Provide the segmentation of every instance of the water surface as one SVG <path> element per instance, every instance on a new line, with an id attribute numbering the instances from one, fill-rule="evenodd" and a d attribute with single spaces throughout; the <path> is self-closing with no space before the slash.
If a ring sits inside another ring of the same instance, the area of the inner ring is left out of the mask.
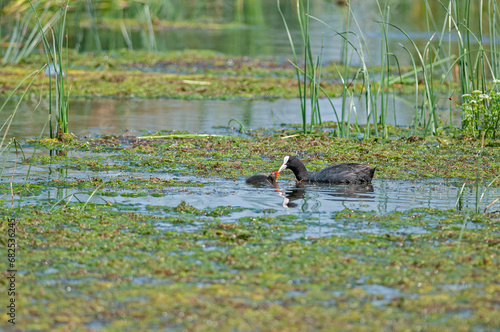
<path id="1" fill-rule="evenodd" d="M 168 20 L 190 20 L 217 23 L 232 23 L 232 28 L 194 28 L 156 29 L 152 37 L 144 23 L 137 28 L 126 27 L 130 45 L 126 43 L 123 32 L 117 28 L 112 29 L 99 25 L 97 29 L 74 27 L 73 21 L 84 19 L 91 20 L 84 9 L 80 15 L 69 14 L 67 19 L 69 27 L 69 47 L 82 52 L 105 52 L 126 48 L 168 51 L 190 49 L 208 49 L 231 55 L 243 55 L 252 56 L 269 55 L 290 58 L 292 54 L 287 34 L 275 1 L 254 1 L 240 5 L 233 0 L 225 0 L 216 2 L 206 2 L 199 7 L 205 9 L 195 17 L 191 17 L 195 11 L 188 8 L 193 4 L 180 2 L 174 12 L 181 13 L 178 17 L 168 16 Z M 313 50 L 317 55 L 322 48 L 322 57 L 325 62 L 342 60 L 342 47 L 343 39 L 336 33 L 346 31 L 346 15 L 348 8 L 343 1 L 311 0 L 310 12 L 312 16 L 322 20 L 326 25 L 312 18 L 309 30 Z M 433 39 L 436 43 L 441 38 L 440 34 L 442 29 L 440 20 L 446 14 L 438 1 L 390 1 L 390 15 L 389 22 L 400 28 L 423 50 L 426 42 L 435 31 L 438 35 Z M 381 55 L 386 51 L 381 49 L 382 27 L 379 7 L 376 1 L 349 1 L 356 22 L 351 19 L 351 42 L 359 49 L 357 37 L 364 38 L 369 55 L 374 65 L 381 65 Z M 387 32 L 389 52 L 397 56 L 400 64 L 406 65 L 410 64 L 410 58 L 401 45 L 405 45 L 417 57 L 415 50 L 404 34 L 397 29 L 389 27 Z M 281 0 L 280 4 L 296 47 L 300 49 L 302 39 L 296 13 L 296 2 Z M 16 18 L 3 15 L 1 23 L 0 38 L 12 35 Z M 426 6 L 430 9 L 437 22 L 428 32 L 426 20 Z M 457 36 L 454 31 L 442 35 L 443 42 L 452 41 L 451 47 L 456 48 Z M 102 13 L 112 17 L 121 17 L 125 14 L 119 9 L 115 14 L 112 10 Z M 477 17 L 478 4 L 473 3 L 471 17 Z M 349 59 L 352 65 L 360 65 L 360 59 L 355 56 Z M 475 32 L 475 22 L 470 25 Z M 220 6 L 223 10 L 210 8 Z M 485 26 L 484 31 L 489 31 Z M 199 15 L 203 15 L 201 21 Z"/>
<path id="2" fill-rule="evenodd" d="M 222 134 L 236 134 L 235 130 L 227 130 L 227 126 L 230 119 L 237 119 L 247 128 L 280 128 L 285 125 L 301 123 L 300 103 L 299 99 L 257 100 L 206 100 L 194 101 L 163 99 L 70 99 L 69 131 L 77 136 L 90 135 L 121 134 L 125 131 L 133 131 L 137 134 L 155 132 L 161 130 L 179 130 L 199 133 Z M 48 105 L 43 103 L 37 107 L 38 101 L 23 101 L 16 113 L 6 137 L 26 138 L 39 136 L 48 118 Z M 415 110 L 410 97 L 390 97 L 386 123 L 405 127 L 414 125 Z M 354 111 L 351 112 L 351 123 L 366 124 L 364 99 L 355 99 L 354 103 L 357 110 L 357 118 Z M 338 121 L 328 99 L 320 99 L 321 116 L 323 121 Z M 450 123 L 450 113 L 447 108 L 448 98 L 442 98 L 443 104 L 437 114 L 446 125 Z M 0 114 L 0 123 L 3 123 L 16 107 L 17 101 L 11 101 Z M 342 104 L 341 98 L 334 98 L 333 101 L 336 112 L 340 115 Z M 460 125 L 460 117 L 456 109 L 452 113 L 452 124 L 456 126 Z M 240 129 L 235 121 L 230 125 Z M 49 136 L 48 126 L 43 136 Z"/>
<path id="3" fill-rule="evenodd" d="M 105 181 L 117 178 L 124 182 L 130 179 L 157 177 L 163 179 L 173 179 L 186 182 L 186 185 L 139 191 L 145 196 L 135 197 L 126 196 L 137 191 L 124 189 L 103 188 L 102 192 L 115 192 L 119 195 L 114 197 L 98 194 L 91 196 L 92 189 L 55 188 L 42 191 L 39 195 L 23 198 L 23 204 L 35 204 L 46 201 L 47 208 L 58 202 L 84 202 L 89 201 L 96 204 L 110 204 L 123 211 L 133 211 L 142 213 L 168 216 L 173 212 L 168 212 L 164 208 L 173 208 L 184 202 L 199 210 L 208 210 L 222 206 L 229 206 L 242 209 L 219 217 L 220 222 L 233 222 L 242 217 L 254 218 L 264 215 L 296 215 L 308 225 L 303 232 L 291 234 L 290 238 L 327 236 L 347 234 L 352 235 L 360 232 L 371 233 L 417 234 L 424 233 L 430 228 L 440 227 L 439 217 L 427 219 L 423 222 L 413 222 L 413 213 L 408 213 L 408 225 L 391 225 L 370 221 L 369 216 L 373 214 L 383 216 L 398 212 L 406 213 L 416 209 L 431 209 L 446 210 L 458 208 L 468 211 L 473 210 L 478 206 L 481 211 L 496 198 L 500 196 L 500 188 L 486 188 L 483 184 L 476 190 L 473 185 L 466 185 L 462 193 L 459 206 L 457 202 L 464 180 L 459 179 L 430 179 L 409 181 L 374 179 L 372 185 L 324 185 L 312 184 L 298 187 L 293 180 L 281 177 L 277 187 L 266 186 L 256 187 L 245 183 L 244 178 L 226 179 L 215 177 L 204 178 L 189 176 L 178 176 L 166 173 L 133 173 L 78 171 L 54 166 L 42 166 L 33 170 L 31 181 L 57 180 L 74 181 L 96 177 L 101 178 Z M 160 229 L 191 232 L 200 229 L 211 217 L 200 216 L 198 222 L 186 223 L 173 223 L 159 220 L 155 221 Z M 347 210 L 366 212 L 366 218 L 361 214 L 354 222 L 342 218 L 338 219 L 336 214 Z M 2 181 L 10 181 L 9 174 L 3 174 Z M 19 182 L 24 182 L 24 178 L 20 175 L 14 179 Z M 470 221 L 466 227 L 477 227 Z M 454 227 L 461 227 L 461 222 Z M 464 215 L 463 222 L 468 218 Z"/>

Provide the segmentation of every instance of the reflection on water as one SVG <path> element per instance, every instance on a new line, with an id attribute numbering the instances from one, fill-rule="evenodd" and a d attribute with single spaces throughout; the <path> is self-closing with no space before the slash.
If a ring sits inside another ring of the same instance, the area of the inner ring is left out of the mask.
<path id="1" fill-rule="evenodd" d="M 116 99 L 70 99 L 70 131 L 78 136 L 86 135 L 121 134 L 125 131 L 142 131 L 153 132 L 161 130 L 179 130 L 204 133 L 227 134 L 224 130 L 213 128 L 219 126 L 227 126 L 230 119 L 238 119 L 246 128 L 278 128 L 283 124 L 296 124 L 301 122 L 300 103 L 299 99 L 259 100 L 233 100 L 229 101 L 211 100 L 190 101 L 165 99 L 134 99 L 130 100 Z M 38 136 L 47 120 L 48 108 L 43 104 L 36 108 L 37 102 L 21 102 L 7 136 L 20 138 Z M 402 126 L 412 125 L 415 113 L 412 103 L 403 97 L 391 98 L 389 100 L 387 123 Z M 320 99 L 322 121 L 335 121 L 336 117 L 328 100 Z M 365 124 L 361 119 L 366 119 L 364 101 L 356 99 L 354 103 L 358 111 L 357 115 L 359 124 Z M 9 102 L 0 114 L 0 123 L 4 122 L 7 117 L 15 109 L 17 102 Z M 437 112 L 443 123 L 449 123 L 449 111 L 444 108 Z M 341 112 L 342 102 L 341 97 L 332 100 L 337 112 Z M 459 115 L 453 114 L 453 125 L 459 125 Z M 352 122 L 356 119 L 354 111 L 351 116 Z M 443 102 L 449 102 L 447 98 L 443 98 Z M 48 127 L 45 133 L 48 137 Z"/>
<path id="2" fill-rule="evenodd" d="M 455 208 L 456 200 L 464 181 L 455 179 L 433 179 L 405 181 L 374 179 L 372 185 L 336 185 L 310 184 L 298 186 L 294 180 L 280 179 L 277 186 L 256 187 L 246 184 L 244 178 L 233 180 L 208 177 L 178 176 L 166 173 L 130 173 L 81 171 L 62 168 L 58 165 L 51 166 L 44 165 L 32 169 L 30 181 L 51 180 L 61 180 L 74 181 L 95 177 L 102 178 L 105 183 L 109 179 L 119 179 L 124 183 L 130 180 L 156 178 L 186 181 L 184 186 L 167 186 L 141 192 L 142 196 L 132 195 L 135 191 L 123 189 L 102 189 L 108 193 L 91 195 L 76 188 L 52 188 L 43 190 L 39 195 L 23 198 L 22 204 L 37 204 L 43 201 L 49 202 L 49 207 L 58 201 L 70 202 L 90 202 L 96 204 L 110 204 L 123 211 L 132 210 L 141 213 L 148 214 L 170 207 L 175 207 L 184 202 L 200 210 L 204 210 L 224 206 L 229 206 L 243 209 L 218 218 L 223 222 L 234 222 L 243 217 L 254 217 L 260 215 L 265 211 L 267 215 L 278 215 L 289 214 L 298 216 L 307 226 L 303 233 L 289 235 L 291 239 L 305 237 L 329 236 L 349 233 L 354 234 L 359 232 L 408 234 L 424 233 L 428 227 L 436 227 L 437 220 L 428 220 L 419 225 L 411 224 L 399 225 L 395 228 L 388 228 L 380 223 L 361 220 L 338 220 L 335 215 L 346 209 L 383 215 L 395 212 L 421 208 L 447 210 Z M 211 218 L 197 221 L 199 222 L 175 224 L 163 221 L 157 226 L 163 229 L 182 231 L 195 231 Z M 474 185 L 465 187 L 461 200 L 461 207 L 465 210 L 476 209 L 476 193 Z M 500 188 L 486 188 L 482 185 L 479 189 L 480 196 L 484 191 L 484 196 L 479 204 L 480 211 L 500 195 Z M 24 169 L 13 180 L 23 183 L 25 179 Z M 9 181 L 11 176 L 9 167 L 3 175 L 3 181 Z M 10 197 L 4 196 L 5 202 L 10 206 Z M 467 227 L 477 227 L 472 223 L 468 223 Z"/>
<path id="3" fill-rule="evenodd" d="M 80 16 L 68 15 L 69 47 L 78 51 L 89 52 L 117 50 L 125 48 L 142 49 L 155 49 L 162 51 L 193 49 L 211 49 L 225 54 L 250 56 L 263 55 L 283 56 L 288 58 L 292 56 L 287 34 L 277 7 L 277 1 L 252 1 L 238 6 L 234 0 L 216 1 L 224 10 L 209 10 L 209 6 L 216 2 L 206 1 L 200 4 L 196 11 L 189 8 L 191 2 L 180 2 L 176 5 L 176 10 L 166 12 L 185 13 L 177 19 L 193 19 L 200 22 L 200 17 L 192 17 L 193 13 L 204 7 L 205 22 L 237 23 L 238 27 L 223 29 L 197 28 L 157 29 L 154 33 L 153 47 L 146 23 L 134 30 L 129 28 L 125 39 L 122 30 L 99 27 L 77 28 L 72 26 L 73 19 Z M 330 26 L 327 27 L 312 18 L 309 29 L 312 47 L 315 54 L 323 47 L 322 58 L 326 61 L 341 61 L 342 43 L 343 39 L 334 31 L 345 31 L 346 14 L 349 8 L 355 17 L 359 28 L 351 22 L 351 28 L 358 37 L 363 32 L 373 64 L 381 64 L 380 55 L 388 52 L 381 49 L 382 28 L 379 8 L 377 1 L 349 1 L 349 7 L 342 1 L 311 0 L 311 16 L 321 19 Z M 445 9 L 436 1 L 391 1 L 390 12 L 390 22 L 407 33 L 422 50 L 433 31 L 428 32 L 425 18 L 428 7 L 435 18 L 445 17 Z M 405 44 L 408 49 L 413 50 L 405 35 L 395 28 L 388 27 L 389 52 L 397 56 L 400 64 L 409 65 L 411 59 L 399 43 Z M 280 6 L 297 47 L 300 49 L 301 36 L 296 13 L 296 5 L 294 1 L 280 1 Z M 15 17 L 3 17 L 0 37 L 12 35 L 15 25 Z M 479 5 L 473 2 L 471 17 L 477 18 Z M 352 65 L 358 65 L 359 58 L 350 59 Z M 118 8 L 114 17 L 122 17 L 123 13 Z M 177 17 L 159 17 L 174 21 Z M 442 37 L 445 42 L 449 36 L 446 32 Z M 441 40 L 439 29 L 435 41 Z M 113 12 L 109 11 L 103 15 L 113 16 Z M 475 22 L 472 22 L 472 29 L 477 31 Z M 350 41 L 356 45 L 354 34 Z M 486 25 L 482 31 L 489 31 Z M 85 11 L 80 14 L 85 18 Z M 451 34 L 452 41 L 456 34 Z"/>
<path id="4" fill-rule="evenodd" d="M 324 197 L 333 201 L 343 201 L 347 199 L 361 202 L 366 201 L 373 201 L 375 197 L 374 192 L 373 184 L 362 184 L 340 185 L 318 184 L 311 184 L 307 185 L 303 184 L 298 184 L 294 187 L 292 187 L 285 190 L 282 196 L 284 198 L 283 207 L 297 207 L 300 205 L 296 201 L 303 200 L 306 196 L 306 191 L 309 186 L 314 186 L 310 189 L 323 193 Z"/>
<path id="5" fill-rule="evenodd" d="M 464 182 L 454 179 L 430 179 L 409 181 L 393 180 L 382 180 L 374 179 L 372 185 L 336 185 L 310 184 L 298 186 L 291 182 L 288 186 L 280 182 L 280 188 L 286 203 L 286 207 L 299 209 L 304 212 L 314 212 L 339 211 L 345 208 L 357 210 L 375 211 L 382 214 L 418 208 L 447 209 L 455 208 L 458 192 Z M 482 209 L 500 194 L 500 188 L 493 189 L 480 189 L 480 193 L 485 192 L 482 204 Z M 475 192 L 471 189 L 463 199 L 465 209 L 475 207 Z"/>
<path id="6" fill-rule="evenodd" d="M 256 187 L 245 183 L 245 179 L 230 180 L 217 178 L 203 178 L 188 176 L 178 176 L 162 173 L 141 173 L 127 174 L 115 172 L 97 172 L 62 169 L 63 173 L 52 171 L 49 175 L 50 180 L 66 179 L 70 180 L 87 179 L 93 177 L 100 177 L 104 179 L 119 177 L 123 182 L 129 179 L 156 177 L 164 179 L 176 179 L 188 182 L 185 187 L 167 187 L 151 192 L 147 197 L 126 197 L 128 196 L 104 197 L 111 203 L 132 204 L 142 212 L 149 213 L 145 206 L 176 206 L 183 201 L 199 209 L 214 208 L 218 206 L 229 206 L 260 210 L 271 209 L 289 213 L 318 213 L 327 215 L 346 209 L 365 211 L 374 211 L 381 214 L 403 211 L 416 208 L 454 209 L 463 181 L 456 179 L 430 179 L 409 181 L 374 179 L 372 185 L 327 185 L 309 184 L 298 187 L 294 181 L 278 180 L 278 187 Z M 473 186 L 466 186 L 462 198 L 462 209 L 474 209 L 476 202 L 476 194 Z M 500 188 L 488 188 L 480 187 L 479 192 L 485 194 L 480 205 L 481 210 L 500 195 Z M 78 192 L 71 189 L 59 189 L 45 190 L 36 200 L 54 197 L 61 190 L 65 196 Z M 160 198 L 151 195 L 157 192 L 166 194 Z M 198 183 L 203 185 L 190 187 L 189 182 Z M 116 190 L 117 194 L 131 192 L 126 190 Z M 101 204 L 103 199 L 96 199 L 94 203 Z M 85 200 L 86 194 L 81 194 L 81 199 Z M 41 165 L 40 170 L 48 167 Z M 24 177 L 18 180 L 24 183 Z"/>

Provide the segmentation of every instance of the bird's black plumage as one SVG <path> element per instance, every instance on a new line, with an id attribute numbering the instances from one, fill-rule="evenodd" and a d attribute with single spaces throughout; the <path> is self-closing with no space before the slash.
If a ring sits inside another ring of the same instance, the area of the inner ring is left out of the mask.
<path id="1" fill-rule="evenodd" d="M 277 184 L 278 173 L 276 172 L 272 172 L 269 176 L 263 175 L 254 175 L 247 179 L 246 178 L 246 183 L 254 185 L 267 184 L 267 183 L 273 185 L 273 186 Z"/>
<path id="2" fill-rule="evenodd" d="M 352 184 L 371 183 L 376 168 L 365 164 L 349 163 L 335 164 L 315 172 L 308 172 L 302 161 L 295 156 L 288 156 L 284 158 L 284 162 L 278 171 L 280 172 L 287 168 L 291 170 L 295 175 L 297 181 L 304 182 L 315 182 L 335 184 Z"/>

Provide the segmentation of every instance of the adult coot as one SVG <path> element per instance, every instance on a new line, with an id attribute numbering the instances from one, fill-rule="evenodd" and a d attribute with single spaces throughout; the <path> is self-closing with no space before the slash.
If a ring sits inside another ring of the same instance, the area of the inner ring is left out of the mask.
<path id="1" fill-rule="evenodd" d="M 273 185 L 273 186 L 277 184 L 277 180 L 279 176 L 280 171 L 273 171 L 270 175 L 266 176 L 267 175 L 256 175 L 252 176 L 245 181 L 247 182 L 245 183 L 254 185 L 269 184 Z"/>
<path id="2" fill-rule="evenodd" d="M 280 172 L 287 168 L 293 171 L 298 182 L 317 182 L 335 184 L 353 184 L 370 183 L 373 177 L 376 168 L 369 165 L 350 163 L 335 164 L 315 172 L 309 173 L 303 163 L 295 156 L 286 156 L 283 163 L 278 172 Z"/>

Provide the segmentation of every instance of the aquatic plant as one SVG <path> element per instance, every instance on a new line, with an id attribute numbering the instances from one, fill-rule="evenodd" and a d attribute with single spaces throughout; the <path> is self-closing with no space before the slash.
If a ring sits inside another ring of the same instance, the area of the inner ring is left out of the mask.
<path id="1" fill-rule="evenodd" d="M 16 2 L 15 4 L 19 10 L 25 11 L 22 20 L 18 19 L 14 31 L 7 48 L 6 53 L 2 59 L 2 64 L 13 63 L 17 63 L 30 54 L 35 47 L 42 43 L 47 62 L 43 67 L 46 69 L 45 73 L 49 78 L 49 119 L 50 137 L 62 139 L 64 135 L 68 133 L 68 118 L 69 114 L 68 109 L 69 91 L 67 83 L 67 79 L 63 67 L 63 42 L 66 36 L 65 34 L 66 16 L 69 5 L 69 1 L 64 3 L 57 11 L 50 16 L 53 1 L 48 2 L 27 0 L 29 2 Z M 34 17 L 35 21 L 35 25 L 30 31 L 30 23 Z M 51 44 L 46 36 L 49 31 L 51 35 Z M 52 123 L 54 117 L 56 122 L 55 129 Z M 24 81 L 24 79 L 14 91 L 15 92 Z M 38 9 L 42 9 L 42 13 L 38 14 Z M 53 80 L 55 84 L 54 90 L 53 87 Z M 53 89 L 56 94 L 53 96 Z M 33 76 L 34 72 L 28 76 Z M 52 111 L 55 106 L 55 112 Z M 38 73 L 43 69 L 39 69 Z M 56 29 L 54 32 L 54 25 Z"/>
<path id="2" fill-rule="evenodd" d="M 377 0 L 377 3 L 382 23 L 380 64 L 376 65 L 372 60 L 366 39 L 348 2 L 347 6 L 345 31 L 339 31 L 320 19 L 309 15 L 309 1 L 306 2 L 305 11 L 302 1 L 297 0 L 297 10 L 302 34 L 305 58 L 304 69 L 300 69 L 293 43 L 286 21 L 282 16 L 292 49 L 299 83 L 299 91 L 302 87 L 305 91 L 300 91 L 301 108 L 304 133 L 310 132 L 315 123 L 315 119 L 321 119 L 321 114 L 318 106 L 319 90 L 328 99 L 337 120 L 338 125 L 337 136 L 342 137 L 350 137 L 351 112 L 355 116 L 355 129 L 359 132 L 357 111 L 353 103 L 354 97 L 359 96 L 365 98 L 366 110 L 366 125 L 363 137 L 367 138 L 371 136 L 371 122 L 376 136 L 379 136 L 377 125 L 381 124 L 383 129 L 382 135 L 387 138 L 387 118 L 389 93 L 389 87 L 392 83 L 390 73 L 391 58 L 399 68 L 399 61 L 389 50 L 387 34 L 387 27 L 389 23 L 390 13 L 387 0 L 382 7 Z M 343 72 L 337 69 L 343 86 L 342 97 L 342 106 L 340 118 L 328 94 L 320 86 L 321 62 L 321 52 L 316 61 L 312 61 L 310 39 L 308 32 L 309 17 L 316 20 L 335 32 L 336 36 L 342 37 L 342 57 L 344 68 Z M 310 131 L 306 130 L 305 104 L 307 96 L 305 87 L 308 82 L 310 86 L 311 114 Z M 357 56 L 361 67 L 356 69 L 352 66 L 353 55 Z M 351 21 L 355 26 L 359 32 L 351 31 Z M 356 73 L 353 79 L 349 81 L 349 76 L 352 71 Z M 361 86 L 360 92 L 354 92 L 357 85 Z M 278 10 L 281 12 L 278 0 Z M 306 74 L 308 69 L 311 74 Z M 302 74 L 302 86 L 300 79 Z"/>
<path id="3" fill-rule="evenodd" d="M 34 80 L 37 76 L 46 67 L 44 66 L 38 70 L 33 71 L 20 82 L 11 92 L 8 98 L 4 102 L 0 108 L 0 114 L 5 107 L 12 98 L 23 84 L 26 81 L 31 78 L 31 80 L 26 87 L 23 92 L 16 106 L 12 112 L 7 118 L 0 128 L 0 133 L 2 137 L 0 144 L 0 155 L 4 150 L 2 149 L 4 143 L 11 124 L 16 114 L 21 102 L 29 89 Z"/>
<path id="4" fill-rule="evenodd" d="M 17 64 L 28 56 L 41 43 L 42 35 L 38 26 L 31 26 L 31 22 L 36 12 L 32 11 L 28 2 L 21 3 L 19 1 L 10 3 L 11 10 L 3 9 L 7 14 L 17 13 L 14 27 L 10 37 L 9 42 L 2 60 L 2 64 Z M 61 11 L 51 11 L 52 5 L 54 1 L 36 1 L 33 5 L 37 8 L 42 8 L 41 12 L 38 16 L 38 21 L 44 23 L 41 29 L 45 34 L 61 17 Z"/>
<path id="5" fill-rule="evenodd" d="M 229 126 L 233 121 L 239 124 L 240 126 L 239 132 L 243 133 L 247 133 L 249 131 L 246 128 L 239 120 L 233 118 L 231 119 L 230 119 L 228 123 L 228 128 Z"/>
<path id="6" fill-rule="evenodd" d="M 174 26 L 173 22 L 178 22 L 177 26 L 191 26 L 195 24 L 207 24 L 235 26 L 234 23 L 212 23 L 220 19 L 221 13 L 221 6 L 218 2 L 203 1 L 153 0 L 145 1 L 135 0 L 133 1 L 107 0 L 89 1 L 73 1 L 70 10 L 71 16 L 68 23 L 69 31 L 75 50 L 80 50 L 85 42 L 87 47 L 92 48 L 101 53 L 106 46 L 102 41 L 99 31 L 103 24 L 108 28 L 121 32 L 125 45 L 128 49 L 141 48 L 149 50 L 157 50 L 155 31 L 159 26 Z M 4 63 L 17 63 L 25 58 L 41 41 L 41 37 L 36 27 L 31 26 L 33 15 L 28 1 L 24 0 L 3 1 L 1 14 L 11 18 L 15 25 L 12 31 L 6 57 L 3 58 Z M 61 1 L 57 0 L 33 2 L 38 6 L 43 7 L 43 11 L 39 14 L 40 20 L 46 30 L 63 18 L 59 9 Z M 239 4 L 232 6 L 236 25 L 240 24 L 249 17 L 263 21 L 261 3 L 256 1 L 254 5 Z M 134 30 L 139 32 L 141 38 L 133 39 L 131 35 Z M 89 29 L 88 38 L 84 38 L 83 29 Z M 117 42 L 112 40 L 112 45 Z"/>
<path id="7" fill-rule="evenodd" d="M 367 138 L 371 136 L 370 122 L 373 126 L 375 136 L 388 137 L 387 126 L 389 100 L 391 93 L 391 87 L 396 83 L 402 82 L 403 76 L 410 77 L 414 74 L 415 94 L 415 117 L 414 121 L 415 133 L 417 135 L 417 128 L 423 128 L 424 135 L 437 133 L 438 120 L 436 115 L 437 103 L 437 97 L 449 76 L 443 75 L 443 80 L 437 89 L 435 81 L 435 67 L 449 61 L 454 57 L 442 57 L 432 52 L 434 35 L 429 34 L 429 38 L 422 51 L 405 31 L 390 22 L 390 8 L 388 0 L 383 3 L 377 2 L 380 18 L 381 33 L 380 44 L 380 64 L 375 64 L 371 56 L 365 35 L 354 14 L 349 3 L 346 21 L 346 32 L 338 32 L 326 23 L 316 18 L 343 38 L 344 47 L 343 62 L 346 69 L 343 80 L 351 70 L 352 57 L 356 55 L 361 65 L 357 72 L 358 73 L 348 85 L 344 83 L 342 123 L 350 117 L 345 118 L 346 100 L 346 94 L 351 101 L 357 95 L 365 99 L 366 111 L 366 121 L 368 125 L 365 130 L 364 137 Z M 399 60 L 390 49 L 387 35 L 389 27 L 395 29 L 406 36 L 411 45 L 411 49 L 401 44 L 400 45 L 409 55 L 413 70 L 401 76 Z M 358 86 L 357 79 L 361 80 L 362 90 L 356 94 L 350 86 Z M 398 76 L 391 76 L 390 65 L 396 65 L 398 72 Z M 423 77 L 423 94 L 419 82 L 419 72 Z M 354 23 L 357 32 L 350 30 L 351 19 Z M 379 124 L 382 128 L 382 134 L 377 133 Z M 349 35 L 353 35 L 356 39 L 350 40 Z M 431 15 L 429 7 L 426 14 Z M 394 109 L 394 116 L 396 124 L 396 113 Z M 427 31 L 431 31 L 429 25 Z"/>
<path id="8" fill-rule="evenodd" d="M 54 32 L 53 26 L 48 26 L 52 34 L 52 46 L 45 35 L 46 31 L 42 25 L 40 18 L 37 13 L 37 7 L 41 4 L 40 0 L 34 3 L 30 0 L 28 0 L 36 20 L 36 26 L 40 34 L 47 62 L 47 67 L 46 74 L 49 78 L 49 121 L 50 137 L 62 140 L 67 136 L 68 132 L 69 104 L 69 90 L 67 82 L 67 78 L 64 73 L 62 60 L 63 56 L 63 43 L 65 36 L 66 16 L 70 1 L 63 3 L 59 10 L 61 18 L 59 21 L 58 31 Z M 55 82 L 55 96 L 53 98 L 52 83 L 53 78 Z M 52 117 L 54 113 L 56 123 L 54 128 L 52 122 Z M 53 100 L 55 104 L 55 112 L 53 113 Z"/>
<path id="9" fill-rule="evenodd" d="M 407 33 L 393 24 L 388 25 L 405 34 L 417 54 L 424 88 L 422 102 L 419 102 L 418 77 L 415 76 L 416 93 L 415 91 L 416 102 L 415 131 L 418 125 L 424 127 L 423 135 L 436 134 L 439 121 L 436 114 L 438 99 L 443 96 L 451 96 L 455 93 L 452 89 L 458 79 L 461 95 L 466 96 L 477 90 L 486 91 L 487 81 L 498 77 L 500 73 L 500 53 L 498 53 L 498 41 L 496 37 L 500 28 L 498 24 L 498 5 L 496 1 L 488 1 L 487 10 L 484 2 L 474 3 L 469 0 L 462 1 L 456 0 L 450 0 L 447 5 L 439 1 L 445 15 L 435 15 L 443 19 L 438 23 L 432 12 L 430 2 L 425 0 L 426 25 L 428 34 L 427 41 L 421 52 L 417 46 Z M 416 73 L 418 67 L 411 53 L 405 46 L 401 45 L 409 53 Z M 451 98 L 449 97 L 450 123 L 452 119 L 452 107 Z M 484 36 L 483 30 L 488 23 L 489 37 Z M 453 51 L 452 42 L 456 38 L 457 51 Z M 477 15 L 477 19 L 470 15 L 475 8 Z M 483 21 L 483 15 L 488 17 L 487 21 Z M 448 42 L 445 46 L 445 35 Z M 421 110 L 419 115 L 417 109 Z M 465 125 L 469 126 L 466 120 Z M 472 32 L 477 29 L 477 33 Z M 489 48 L 484 44 L 489 44 Z"/>
<path id="10" fill-rule="evenodd" d="M 462 113 L 462 129 L 464 133 L 478 139 L 481 132 L 485 132 L 485 137 L 495 139 L 500 129 L 500 92 L 495 92 L 493 89 L 484 93 L 478 89 L 469 94 L 463 95 L 463 104 L 461 105 Z"/>
<path id="11" fill-rule="evenodd" d="M 321 114 L 318 100 L 320 96 L 320 86 L 322 63 L 322 51 L 316 56 L 313 55 L 309 32 L 310 16 L 310 1 L 296 1 L 297 11 L 297 16 L 301 33 L 304 61 L 302 66 L 300 62 L 295 49 L 294 42 L 289 29 L 284 15 L 280 7 L 280 0 L 277 0 L 277 8 L 282 18 L 293 54 L 293 64 L 296 70 L 296 74 L 298 86 L 302 124 L 302 129 L 303 133 L 311 133 L 315 124 L 321 124 Z M 307 120 L 307 104 L 308 100 L 310 104 L 310 116 L 309 127 Z"/>
<path id="12" fill-rule="evenodd" d="M 45 66 L 44 66 L 38 70 L 34 71 L 24 78 L 15 88 L 4 102 L 0 108 L 1 113 L 7 104 L 16 93 L 18 89 L 22 86 L 25 81 L 31 79 L 24 90 L 11 114 L 6 118 L 5 122 L 1 125 L 0 130 L 1 139 L 0 144 L 0 156 L 5 153 L 6 156 L 0 168 L 0 177 L 3 173 L 7 164 L 7 158 L 11 152 L 15 150 L 16 158 L 13 168 L 13 177 L 15 173 L 15 169 L 19 159 L 20 151 L 22 152 L 22 148 L 17 140 L 13 137 L 7 144 L 5 141 L 11 125 L 19 108 L 20 104 L 29 90 L 34 80 L 43 70 Z M 25 180 L 25 184 L 29 176 L 32 162 L 30 161 Z M 13 198 L 12 184 L 13 178 L 12 176 L 10 183 L 11 197 Z M 33 154 L 35 153 L 36 149 L 34 149 Z"/>
<path id="13" fill-rule="evenodd" d="M 488 0 L 488 11 L 484 10 L 484 2 L 480 0 L 477 14 L 478 26 L 477 33 L 473 33 L 473 19 L 471 16 L 472 8 L 470 0 L 466 0 L 464 7 L 456 0 L 451 0 L 449 4 L 450 25 L 454 26 L 457 32 L 458 40 L 459 62 L 458 62 L 462 95 L 479 89 L 485 92 L 486 88 L 486 80 L 488 77 L 487 68 L 490 67 L 493 77 L 498 77 L 499 71 L 498 62 L 500 58 L 497 52 L 497 43 L 496 36 L 498 28 L 497 24 L 498 6 L 497 1 Z M 488 51 L 485 44 L 483 29 L 484 29 L 483 16 L 485 12 L 489 22 L 491 55 L 491 65 L 488 57 Z"/>
<path id="14" fill-rule="evenodd" d="M 415 135 L 422 129 L 422 135 L 436 135 L 441 122 L 437 115 L 438 100 L 444 96 L 451 96 L 455 93 L 452 89 L 458 76 L 462 96 L 478 89 L 485 92 L 488 79 L 500 76 L 500 56 L 497 37 L 499 29 L 498 22 L 499 13 L 497 1 L 475 4 L 468 0 L 463 3 L 456 0 L 450 0 L 447 5 L 440 2 L 444 15 L 439 15 L 441 22 L 437 21 L 429 1 L 425 0 L 425 21 L 428 33 L 427 40 L 422 48 L 403 30 L 390 22 L 390 11 L 389 0 L 377 1 L 381 30 L 380 64 L 374 63 L 363 31 L 351 7 L 351 1 L 347 1 L 345 31 L 338 31 L 320 19 L 309 15 L 309 4 L 307 0 L 304 11 L 303 1 L 296 0 L 297 10 L 302 34 L 306 65 L 310 51 L 308 31 L 309 18 L 316 20 L 335 32 L 335 36 L 342 38 L 342 56 L 343 70 L 337 70 L 343 84 L 342 109 L 339 115 L 331 103 L 338 123 L 337 135 L 348 138 L 352 112 L 355 117 L 355 127 L 359 132 L 357 111 L 353 104 L 353 98 L 363 98 L 365 102 L 367 127 L 364 132 L 364 138 L 369 137 L 373 131 L 374 135 L 387 137 L 387 121 L 389 100 L 393 84 L 402 82 L 403 75 L 391 76 L 390 65 L 396 65 L 399 72 L 399 61 L 389 47 L 387 32 L 392 28 L 407 37 L 410 46 L 400 45 L 408 54 L 413 70 L 403 76 L 408 77 L 414 76 L 415 92 L 415 116 L 414 123 Z M 282 15 L 291 46 L 298 77 L 303 74 L 302 85 L 299 78 L 299 85 L 301 100 L 301 113 L 305 114 L 306 82 L 313 86 L 320 83 L 314 74 L 307 74 L 306 68 L 299 70 L 297 57 L 286 21 Z M 458 54 L 454 53 L 451 42 L 458 35 Z M 473 8 L 477 8 L 477 21 L 470 15 Z M 488 23 L 489 38 L 485 38 L 483 31 Z M 352 66 L 354 56 L 359 64 L 359 69 Z M 317 96 L 312 93 L 309 96 L 312 105 Z M 452 118 L 452 105 L 450 97 L 450 122 Z M 488 18 L 487 23 L 482 19 L 485 11 Z M 355 76 L 349 81 L 349 74 L 356 71 Z M 378 133 L 378 126 L 382 127 L 382 132 Z M 356 91 L 357 86 L 361 87 L 360 91 Z M 309 66 L 310 71 L 315 67 Z M 303 114 L 302 119 L 306 121 Z"/>

